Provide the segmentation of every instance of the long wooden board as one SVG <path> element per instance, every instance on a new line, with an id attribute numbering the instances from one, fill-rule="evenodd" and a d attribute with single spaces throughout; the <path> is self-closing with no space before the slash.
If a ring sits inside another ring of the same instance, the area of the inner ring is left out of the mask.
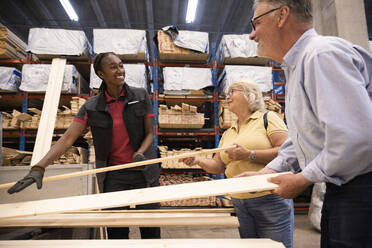
<path id="1" fill-rule="evenodd" d="M 97 210 L 77 211 L 65 212 L 68 213 L 234 213 L 236 209 L 232 208 L 173 208 L 164 208 L 162 209 L 144 209 L 122 210 Z"/>
<path id="2" fill-rule="evenodd" d="M 110 227 L 120 227 L 124 226 L 133 227 L 146 227 L 179 226 L 213 226 L 238 227 L 239 223 L 237 217 L 232 216 L 228 213 L 91 213 L 81 214 L 76 213 L 72 214 L 56 214 L 22 217 L 0 220 L 0 227 L 63 227 L 67 228 L 74 227 L 101 227 L 105 226 Z"/>
<path id="3" fill-rule="evenodd" d="M 138 205 L 150 203 L 193 198 L 211 196 L 224 195 L 236 193 L 266 191 L 276 189 L 277 185 L 267 181 L 268 178 L 284 173 L 275 173 L 256 176 L 226 179 L 165 186 L 130 190 L 116 192 L 104 193 L 97 195 L 89 195 L 69 197 L 45 200 L 33 201 L 5 204 L 0 204 L 0 219 L 14 217 L 29 216 L 45 214 L 58 213 L 77 210 L 99 209 L 123 206 Z"/>
<path id="4" fill-rule="evenodd" d="M 155 239 L 145 240 L 134 239 L 132 240 L 34 240 L 0 241 L 0 247 L 15 248 L 23 248 L 27 247 L 32 248 L 47 248 L 51 247 L 56 248 L 75 248 L 79 247 L 90 248 L 120 248 L 124 247 L 129 248 L 227 248 L 225 247 L 234 248 L 284 248 L 284 244 L 268 239 L 161 239 L 153 240 Z"/>
<path id="5" fill-rule="evenodd" d="M 31 166 L 35 164 L 40 161 L 45 154 L 49 151 L 51 145 L 54 128 L 55 121 L 62 87 L 65 65 L 66 65 L 66 59 L 54 58 L 52 61 L 45 97 L 43 104 L 42 112 L 38 129 L 32 157 L 31 162 Z"/>
<path id="6" fill-rule="evenodd" d="M 96 169 L 82 171 L 53 176 L 44 178 L 42 182 L 55 181 L 75 177 L 93 174 L 122 169 L 137 167 L 150 164 L 162 163 L 162 162 L 184 158 L 209 154 L 219 152 L 236 147 L 234 146 L 227 147 L 210 149 L 207 149 L 200 151 L 185 153 L 173 156 L 153 159 L 125 164 L 112 166 Z M 12 187 L 16 182 L 10 182 L 12 183 L 1 184 L 0 189 Z M 35 146 L 36 148 L 36 143 Z"/>

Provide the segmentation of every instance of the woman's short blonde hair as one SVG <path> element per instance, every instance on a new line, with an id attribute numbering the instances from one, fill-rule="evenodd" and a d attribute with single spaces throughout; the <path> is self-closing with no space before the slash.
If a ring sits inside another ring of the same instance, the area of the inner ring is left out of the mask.
<path id="1" fill-rule="evenodd" d="M 242 90 L 242 92 L 244 96 L 248 103 L 249 108 L 252 113 L 256 111 L 266 112 L 266 108 L 265 107 L 262 93 L 257 83 L 242 80 L 240 81 L 234 81 L 228 88 L 228 92 L 232 89 L 237 89 Z"/>

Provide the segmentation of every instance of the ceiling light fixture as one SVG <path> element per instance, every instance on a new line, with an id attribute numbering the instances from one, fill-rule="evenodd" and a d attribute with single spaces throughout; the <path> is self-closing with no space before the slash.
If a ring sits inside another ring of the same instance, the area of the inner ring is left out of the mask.
<path id="1" fill-rule="evenodd" d="M 74 9 L 69 1 L 70 0 L 59 0 L 61 4 L 71 20 L 76 21 L 78 21 L 79 18 Z"/>
<path id="2" fill-rule="evenodd" d="M 188 4 L 186 18 L 186 23 L 190 23 L 194 22 L 195 18 L 196 11 L 198 3 L 198 0 L 188 0 Z"/>

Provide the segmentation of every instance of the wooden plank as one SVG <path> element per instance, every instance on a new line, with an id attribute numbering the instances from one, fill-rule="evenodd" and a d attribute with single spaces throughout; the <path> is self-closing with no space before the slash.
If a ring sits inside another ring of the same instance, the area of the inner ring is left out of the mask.
<path id="1" fill-rule="evenodd" d="M 197 156 L 214 153 L 222 151 L 236 147 L 234 146 L 229 146 L 229 147 L 210 149 L 205 149 L 201 151 L 192 152 L 161 158 L 152 159 L 148 160 L 130 163 L 125 164 L 121 165 L 112 166 L 96 169 L 77 172 L 59 175 L 48 177 L 43 178 L 43 182 L 53 181 L 65 179 L 75 177 L 82 176 L 104 172 L 130 168 L 151 164 L 161 163 L 165 161 L 176 160 L 183 158 Z M 0 189 L 12 187 L 16 182 L 10 182 L 12 183 L 1 184 Z M 39 125 L 38 135 L 40 130 L 40 126 Z M 54 122 L 53 125 L 54 128 Z M 36 147 L 36 143 L 35 146 Z"/>
<path id="2" fill-rule="evenodd" d="M 157 239 L 143 240 L 136 239 L 132 240 L 22 240 L 0 241 L 0 247 L 17 248 L 23 248 L 27 247 L 32 248 L 47 248 L 51 247 L 56 248 L 67 248 L 65 247 L 74 248 L 80 247 L 99 248 L 120 248 L 124 247 L 129 248 L 199 248 L 248 248 L 285 248 L 282 243 L 268 239 Z"/>
<path id="3" fill-rule="evenodd" d="M 45 98 L 43 104 L 42 112 L 38 129 L 31 162 L 31 166 L 35 164 L 40 161 L 45 154 L 49 151 L 51 145 L 57 111 L 61 92 L 64 73 L 66 63 L 66 59 L 53 58 L 52 63 Z"/>
<path id="4" fill-rule="evenodd" d="M 267 181 L 268 178 L 285 173 L 275 173 L 248 177 L 234 178 L 174 185 L 163 186 L 106 193 L 95 195 L 86 195 L 44 200 L 5 204 L 0 204 L 0 219 L 6 218 L 56 213 L 78 210 L 84 210 L 108 208 L 123 206 L 137 205 L 151 203 L 192 198 L 250 192 L 257 192 L 273 190 L 279 186 Z"/>
<path id="5" fill-rule="evenodd" d="M 234 213 L 236 209 L 232 208 L 197 208 L 171 209 L 163 208 L 165 209 L 143 209 L 123 210 L 95 210 L 79 211 L 65 212 L 68 213 Z"/>
<path id="6" fill-rule="evenodd" d="M 228 213 L 89 213 L 81 214 L 75 213 L 73 214 L 57 214 L 22 217 L 0 220 L 0 227 L 73 227 L 121 227 L 126 226 L 131 227 L 185 226 L 213 226 L 238 227 L 239 225 L 238 219 Z"/>

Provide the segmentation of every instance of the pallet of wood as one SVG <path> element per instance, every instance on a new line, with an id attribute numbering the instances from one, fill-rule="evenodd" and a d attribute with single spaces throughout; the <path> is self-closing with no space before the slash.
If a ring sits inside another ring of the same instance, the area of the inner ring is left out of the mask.
<path id="1" fill-rule="evenodd" d="M 201 128 L 204 126 L 205 122 L 204 118 L 204 114 L 200 113 L 197 113 L 197 107 L 183 103 L 182 102 L 182 107 L 178 105 L 172 106 L 169 110 L 167 105 L 159 105 L 159 115 L 158 119 L 160 128 Z"/>
<path id="2" fill-rule="evenodd" d="M 32 152 L 22 151 L 10 148 L 4 147 L 2 149 L 3 155 L 3 159 L 2 166 L 29 166 L 31 162 Z M 88 153 L 86 149 L 81 147 L 71 147 L 58 159 L 53 162 L 53 164 L 84 164 L 88 163 Z"/>
<path id="3" fill-rule="evenodd" d="M 171 201 L 161 202 L 161 206 L 166 207 L 176 207 L 185 206 L 189 207 L 193 206 L 210 207 L 216 207 L 220 205 L 220 203 L 216 196 L 208 196 L 206 197 L 200 197 L 188 199 L 184 199 Z M 166 174 L 160 176 L 160 185 L 163 186 L 181 184 L 197 182 L 211 181 L 212 179 L 208 177 L 202 176 L 192 176 L 185 174 Z"/>
<path id="4" fill-rule="evenodd" d="M 22 113 L 14 109 L 12 113 L 2 112 L 3 116 L 3 121 L 2 126 L 4 130 L 11 130 L 20 128 L 29 129 L 38 129 L 42 111 L 36 108 L 28 108 L 29 115 L 28 113 Z M 80 107 L 87 101 L 83 98 L 77 97 L 72 97 L 72 100 L 70 101 L 71 109 L 66 106 L 62 106 L 63 110 L 59 109 L 57 111 L 57 115 L 54 128 L 57 129 L 67 129 L 75 117 Z"/>
<path id="5" fill-rule="evenodd" d="M 208 53 L 197 53 L 192 51 L 192 50 L 179 47 L 174 44 L 172 39 L 171 36 L 162 30 L 158 30 L 157 37 L 158 41 L 159 57 L 161 61 L 166 62 L 181 62 L 200 63 L 204 63 L 206 62 L 208 57 Z"/>
<path id="6" fill-rule="evenodd" d="M 25 59 L 26 57 L 26 44 L 6 27 L 0 24 L 0 58 L 5 59 Z"/>
<path id="7" fill-rule="evenodd" d="M 226 101 L 227 100 L 221 100 L 219 104 L 219 125 L 221 129 L 225 129 L 230 128 L 232 124 L 236 122 L 237 118 L 237 116 L 228 109 L 228 105 Z M 284 113 L 283 113 L 281 105 L 273 100 L 269 97 L 264 97 L 264 101 L 265 107 L 267 110 L 275 112 L 281 119 L 284 119 Z"/>

